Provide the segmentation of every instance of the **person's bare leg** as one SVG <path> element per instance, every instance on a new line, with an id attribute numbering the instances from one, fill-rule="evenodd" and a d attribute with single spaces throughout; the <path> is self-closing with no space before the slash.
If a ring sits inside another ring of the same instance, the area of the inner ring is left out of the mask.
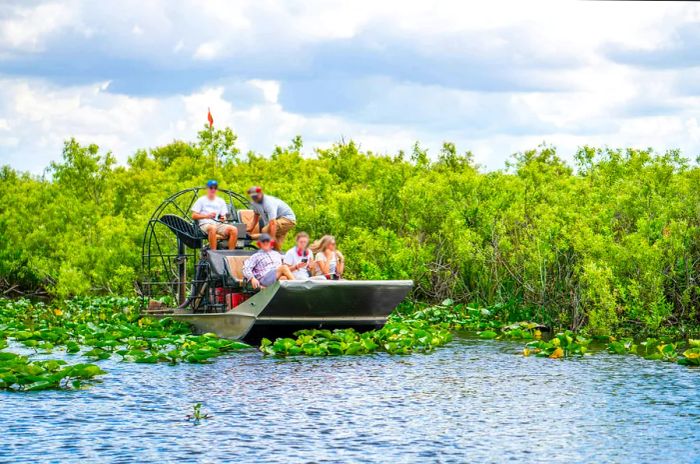
<path id="1" fill-rule="evenodd" d="M 232 226 L 228 226 L 228 249 L 233 251 L 236 247 L 237 243 L 238 232 L 236 228 Z"/>
<path id="2" fill-rule="evenodd" d="M 210 249 L 212 250 L 216 250 L 217 248 L 217 233 L 216 226 L 212 225 L 210 225 L 208 229 L 208 240 L 210 245 Z"/>
<path id="3" fill-rule="evenodd" d="M 288 280 L 295 280 L 293 273 L 292 273 L 287 265 L 281 265 L 277 270 L 277 278 L 278 280 L 282 280 L 283 275 Z"/>
<path id="4" fill-rule="evenodd" d="M 267 232 L 273 239 L 273 246 L 276 251 L 281 251 L 281 247 L 282 245 L 279 241 L 277 236 L 279 231 L 278 224 L 276 220 L 271 220 L 269 224 L 265 227 L 268 229 Z"/>

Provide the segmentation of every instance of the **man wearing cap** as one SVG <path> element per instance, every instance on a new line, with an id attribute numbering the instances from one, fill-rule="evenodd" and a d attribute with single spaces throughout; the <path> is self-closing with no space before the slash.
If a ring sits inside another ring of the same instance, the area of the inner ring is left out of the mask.
<path id="1" fill-rule="evenodd" d="M 217 235 L 224 238 L 228 237 L 228 249 L 235 249 L 237 240 L 237 230 L 234 226 L 224 223 L 228 210 L 227 206 L 224 200 L 217 196 L 218 184 L 216 180 L 211 180 L 207 182 L 207 194 L 199 198 L 192 206 L 192 218 L 197 221 L 202 232 L 207 235 L 211 250 L 216 250 L 217 246 Z M 220 222 L 216 222 L 218 218 Z"/>
<path id="2" fill-rule="evenodd" d="M 261 188 L 256 185 L 247 190 L 252 202 L 252 207 L 255 213 L 252 223 L 247 225 L 249 235 L 261 217 L 263 222 L 263 227 L 261 231 L 270 235 L 274 240 L 274 248 L 279 251 L 287 234 L 296 225 L 296 217 L 294 213 L 287 203 L 271 195 L 264 195 Z"/>
<path id="3" fill-rule="evenodd" d="M 282 255 L 272 247 L 271 238 L 267 233 L 260 233 L 258 240 L 258 244 L 259 250 L 245 261 L 242 272 L 244 277 L 249 280 L 253 288 L 266 287 L 272 285 L 278 280 L 294 280 L 294 276 L 287 265 L 282 264 Z"/>

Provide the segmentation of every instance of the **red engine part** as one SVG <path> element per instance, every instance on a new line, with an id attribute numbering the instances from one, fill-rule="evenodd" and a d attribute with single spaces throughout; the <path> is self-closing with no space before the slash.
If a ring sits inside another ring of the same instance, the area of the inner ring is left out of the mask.
<path id="1" fill-rule="evenodd" d="M 215 299 L 217 304 L 224 304 L 226 300 L 226 291 L 225 289 L 221 287 L 217 287 L 216 289 L 215 287 Z"/>
<path id="2" fill-rule="evenodd" d="M 234 308 L 242 303 L 248 299 L 250 295 L 246 293 L 231 293 L 227 295 L 227 305 L 229 309 Z"/>

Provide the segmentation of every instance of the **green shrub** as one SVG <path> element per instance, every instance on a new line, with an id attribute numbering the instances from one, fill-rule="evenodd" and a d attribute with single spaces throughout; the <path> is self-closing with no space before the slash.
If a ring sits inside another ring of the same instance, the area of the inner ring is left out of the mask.
<path id="1" fill-rule="evenodd" d="M 353 141 L 302 154 L 302 140 L 296 137 L 288 147 L 276 147 L 271 157 L 240 153 L 233 131 L 203 130 L 195 142 L 175 141 L 167 145 L 135 153 L 124 166 L 117 166 L 111 154 L 67 140 L 61 160 L 51 165 L 47 176 L 35 177 L 5 167 L 0 170 L 0 205 L 18 204 L 37 214 L 20 214 L 13 208 L 0 209 L 0 289 L 12 293 L 45 291 L 56 297 L 88 294 L 134 294 L 134 280 L 140 280 L 141 238 L 151 212 L 170 194 L 216 177 L 223 187 L 242 192 L 252 184 L 262 185 L 268 193 L 284 198 L 298 214 L 298 228 L 316 237 L 329 233 L 337 236 L 340 250 L 347 255 L 347 277 L 374 279 L 413 279 L 416 283 L 412 298 L 433 303 L 449 298 L 488 305 L 506 304 L 510 321 L 531 320 L 578 330 L 587 327 L 592 334 L 661 333 L 669 327 L 697 326 L 700 321 L 700 213 L 700 170 L 674 151 L 659 154 L 652 151 L 582 148 L 576 155 L 576 170 L 562 161 L 553 147 L 546 146 L 516 154 L 504 171 L 484 173 L 473 165 L 471 153 L 461 154 L 448 142 L 432 161 L 417 143 L 411 154 L 380 155 L 361 151 Z"/>

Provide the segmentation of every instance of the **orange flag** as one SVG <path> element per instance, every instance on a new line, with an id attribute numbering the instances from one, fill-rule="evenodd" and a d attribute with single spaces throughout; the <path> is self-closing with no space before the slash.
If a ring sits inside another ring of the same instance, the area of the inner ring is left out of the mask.
<path id="1" fill-rule="evenodd" d="M 208 109 L 208 114 L 207 118 L 209 123 L 209 127 L 212 128 L 214 120 L 213 121 L 213 117 L 209 108 Z"/>

